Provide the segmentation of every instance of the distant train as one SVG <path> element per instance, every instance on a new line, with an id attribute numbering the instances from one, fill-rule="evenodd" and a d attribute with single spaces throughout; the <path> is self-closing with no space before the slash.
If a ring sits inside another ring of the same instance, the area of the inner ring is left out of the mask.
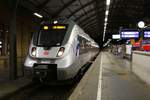
<path id="1" fill-rule="evenodd" d="M 97 43 L 92 39 L 76 24 L 72 21 L 68 20 L 63 22 L 54 24 L 53 23 L 45 22 L 41 23 L 41 25 L 38 31 L 34 34 L 30 44 L 29 51 L 24 63 L 26 70 L 32 72 L 33 79 L 38 79 L 44 81 L 48 81 L 46 80 L 53 81 L 72 79 L 75 77 L 82 67 L 84 65 L 89 61 L 95 56 L 97 55 L 99 51 L 99 47 Z"/>

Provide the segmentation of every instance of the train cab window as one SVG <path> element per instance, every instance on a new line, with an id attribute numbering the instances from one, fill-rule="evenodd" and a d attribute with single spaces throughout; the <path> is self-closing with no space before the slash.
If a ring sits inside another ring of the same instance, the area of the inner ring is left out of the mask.
<path id="1" fill-rule="evenodd" d="M 63 26 L 58 25 L 54 26 L 48 26 L 46 27 L 42 26 L 45 28 L 41 29 L 40 30 L 38 34 L 37 45 L 40 46 L 60 46 L 62 42 L 64 39 L 64 37 L 67 31 L 67 26 Z"/>

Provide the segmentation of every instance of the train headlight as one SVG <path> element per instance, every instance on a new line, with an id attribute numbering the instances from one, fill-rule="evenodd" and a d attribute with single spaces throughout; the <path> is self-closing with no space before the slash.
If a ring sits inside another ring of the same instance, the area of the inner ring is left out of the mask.
<path id="1" fill-rule="evenodd" d="M 36 47 L 32 47 L 31 53 L 33 57 L 34 56 L 35 58 L 36 54 Z"/>
<path id="2" fill-rule="evenodd" d="M 57 55 L 57 57 L 59 57 L 63 55 L 65 48 L 63 47 L 61 47 L 58 52 Z"/>

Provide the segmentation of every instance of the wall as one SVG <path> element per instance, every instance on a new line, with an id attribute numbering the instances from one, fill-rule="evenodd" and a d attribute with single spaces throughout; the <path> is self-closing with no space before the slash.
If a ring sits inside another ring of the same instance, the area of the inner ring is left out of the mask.
<path id="1" fill-rule="evenodd" d="M 30 17 L 26 16 L 21 16 L 23 17 L 17 18 L 19 19 L 17 23 L 17 57 L 23 57 L 27 54 L 29 45 L 31 39 L 32 25 L 31 21 L 32 23 L 32 21 Z"/>
<path id="2" fill-rule="evenodd" d="M 35 26 L 37 22 L 34 21 L 37 21 L 34 17 L 32 13 L 28 10 L 27 9 L 20 6 L 18 6 L 17 13 L 17 17 L 16 21 L 17 19 L 16 26 L 17 24 L 16 43 L 17 58 L 18 66 L 23 66 L 22 65 L 23 62 L 24 64 L 24 59 L 28 52 L 29 45 L 31 38 L 31 32 L 33 32 L 36 30 L 33 30 L 33 26 Z M 1 13 L 0 20 L 0 25 L 5 25 L 9 27 L 11 17 L 10 12 L 9 5 L 7 1 L 1 0 L 0 1 L 0 15 Z M 9 38 L 10 32 L 8 31 L 7 33 L 3 33 L 4 36 L 5 34 L 5 48 L 9 48 Z M 6 51 L 3 54 L 3 56 L 5 56 L 9 55 L 9 49 L 6 49 L 1 51 Z M 3 66 L 6 66 L 4 63 Z M 0 57 L 2 57 L 1 55 Z M 20 68 L 22 67 L 18 67 Z"/>
<path id="3" fill-rule="evenodd" d="M 29 44 L 31 37 L 31 32 L 33 31 L 32 28 L 33 24 L 32 17 L 33 17 L 27 10 L 23 10 L 26 8 L 19 7 L 18 9 L 17 16 L 17 34 L 16 32 L 17 38 L 16 37 L 17 41 L 16 39 L 17 45 L 17 57 L 24 57 L 27 53 L 29 45 Z M 9 6 L 7 2 L 6 1 L 2 1 L 2 0 L 0 2 L 0 15 L 1 13 L 0 20 L 0 24 L 3 24 L 9 26 L 11 16 L 9 10 Z M 8 36 L 9 39 L 9 33 L 10 35 L 9 31 L 7 34 L 3 34 L 7 36 Z M 7 55 L 7 54 L 8 53 L 4 54 Z M 6 42 L 8 42 L 7 40 Z"/>

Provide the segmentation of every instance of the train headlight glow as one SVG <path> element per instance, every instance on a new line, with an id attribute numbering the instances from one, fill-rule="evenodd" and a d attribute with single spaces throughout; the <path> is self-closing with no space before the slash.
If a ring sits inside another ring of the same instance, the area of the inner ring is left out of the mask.
<path id="1" fill-rule="evenodd" d="M 33 47 L 31 51 L 32 56 L 34 56 L 35 58 L 36 54 L 36 47 Z"/>
<path id="2" fill-rule="evenodd" d="M 65 48 L 63 47 L 61 47 L 58 52 L 57 55 L 57 57 L 59 57 L 63 55 Z"/>

